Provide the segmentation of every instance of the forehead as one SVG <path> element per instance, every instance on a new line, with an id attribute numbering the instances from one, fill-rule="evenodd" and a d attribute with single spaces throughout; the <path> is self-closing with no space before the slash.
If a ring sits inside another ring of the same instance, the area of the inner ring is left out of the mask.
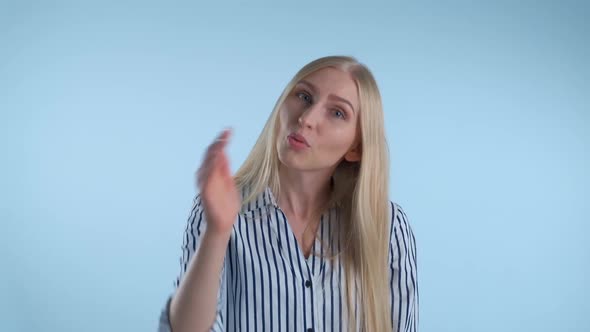
<path id="1" fill-rule="evenodd" d="M 334 95 L 348 100 L 357 111 L 359 108 L 357 85 L 350 73 L 331 67 L 327 67 L 316 71 L 303 78 L 302 81 L 310 82 L 317 91 L 315 92 L 323 96 Z"/>

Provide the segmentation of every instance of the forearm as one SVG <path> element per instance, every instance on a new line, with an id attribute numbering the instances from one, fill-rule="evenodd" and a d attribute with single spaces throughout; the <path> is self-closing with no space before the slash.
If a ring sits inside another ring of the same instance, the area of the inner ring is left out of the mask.
<path id="1" fill-rule="evenodd" d="M 189 266 L 170 305 L 170 312 L 169 314 L 172 332 L 199 331 L 208 331 L 215 320 L 220 277 L 229 239 L 231 233 L 223 234 L 215 234 L 211 232 L 205 231 L 199 248 L 195 257 L 189 262 Z"/>

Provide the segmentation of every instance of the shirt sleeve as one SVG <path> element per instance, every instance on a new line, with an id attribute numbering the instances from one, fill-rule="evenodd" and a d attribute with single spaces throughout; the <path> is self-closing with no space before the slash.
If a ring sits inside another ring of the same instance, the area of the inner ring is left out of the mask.
<path id="1" fill-rule="evenodd" d="M 195 254 L 199 249 L 201 237 L 206 227 L 206 222 L 203 208 L 201 204 L 201 199 L 198 193 L 193 200 L 191 209 L 183 235 L 182 253 L 180 259 L 180 271 L 173 283 L 173 292 L 168 297 L 163 308 L 161 309 L 158 332 L 172 332 L 170 324 L 169 315 L 170 303 L 186 272 L 190 261 Z M 225 331 L 225 321 L 224 317 L 227 298 L 225 260 L 220 277 L 220 285 L 217 304 L 216 317 L 214 322 L 209 331 L 220 332 Z"/>
<path id="2" fill-rule="evenodd" d="M 390 201 L 391 209 L 390 238 L 389 255 L 390 271 L 389 275 L 390 279 L 391 319 L 394 331 L 403 332 L 417 332 L 419 319 L 419 298 L 418 287 L 417 258 L 415 238 L 407 217 L 402 207 Z"/>

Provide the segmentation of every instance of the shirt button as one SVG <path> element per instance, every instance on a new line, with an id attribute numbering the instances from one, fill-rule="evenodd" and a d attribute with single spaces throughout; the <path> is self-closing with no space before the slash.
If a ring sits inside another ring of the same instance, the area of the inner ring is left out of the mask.
<path id="1" fill-rule="evenodd" d="M 311 287 L 311 282 L 310 280 L 306 280 L 305 282 L 305 286 L 308 288 Z M 311 332 L 309 328 L 308 331 L 309 331 Z"/>

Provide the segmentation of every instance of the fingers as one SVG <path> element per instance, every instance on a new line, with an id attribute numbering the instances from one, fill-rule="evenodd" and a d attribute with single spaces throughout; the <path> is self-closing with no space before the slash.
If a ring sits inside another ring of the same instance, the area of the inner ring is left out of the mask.
<path id="1" fill-rule="evenodd" d="M 227 130 L 222 131 L 216 138 L 209 146 L 207 149 L 204 162 L 207 162 L 215 157 L 221 151 L 226 147 L 229 140 L 230 134 L 231 136 L 231 130 L 229 129 L 225 129 Z"/>
<path id="2" fill-rule="evenodd" d="M 231 129 L 229 128 L 224 130 L 217 136 L 217 137 L 215 141 L 210 145 L 210 149 L 214 151 L 218 151 L 224 148 L 227 144 L 231 135 Z"/>
<path id="3" fill-rule="evenodd" d="M 230 172 L 228 156 L 224 153 L 222 153 L 219 158 L 219 164 L 218 168 L 222 176 L 227 177 L 229 177 L 231 172 Z"/>
<path id="4" fill-rule="evenodd" d="M 227 157 L 224 152 L 224 148 L 226 147 L 232 132 L 232 128 L 227 128 L 222 131 L 212 143 L 208 147 L 200 167 L 197 173 L 197 183 L 200 188 L 202 188 L 204 184 L 204 180 L 208 178 L 215 170 L 220 170 L 222 175 L 229 176 L 229 164 L 227 160 Z"/>
<path id="5" fill-rule="evenodd" d="M 208 180 L 219 177 L 224 180 L 230 178 L 230 172 L 228 159 L 224 151 L 220 151 L 217 156 L 213 158 L 206 164 L 202 166 L 199 170 L 197 174 L 197 181 L 199 188 L 203 189 L 206 184 Z"/>

